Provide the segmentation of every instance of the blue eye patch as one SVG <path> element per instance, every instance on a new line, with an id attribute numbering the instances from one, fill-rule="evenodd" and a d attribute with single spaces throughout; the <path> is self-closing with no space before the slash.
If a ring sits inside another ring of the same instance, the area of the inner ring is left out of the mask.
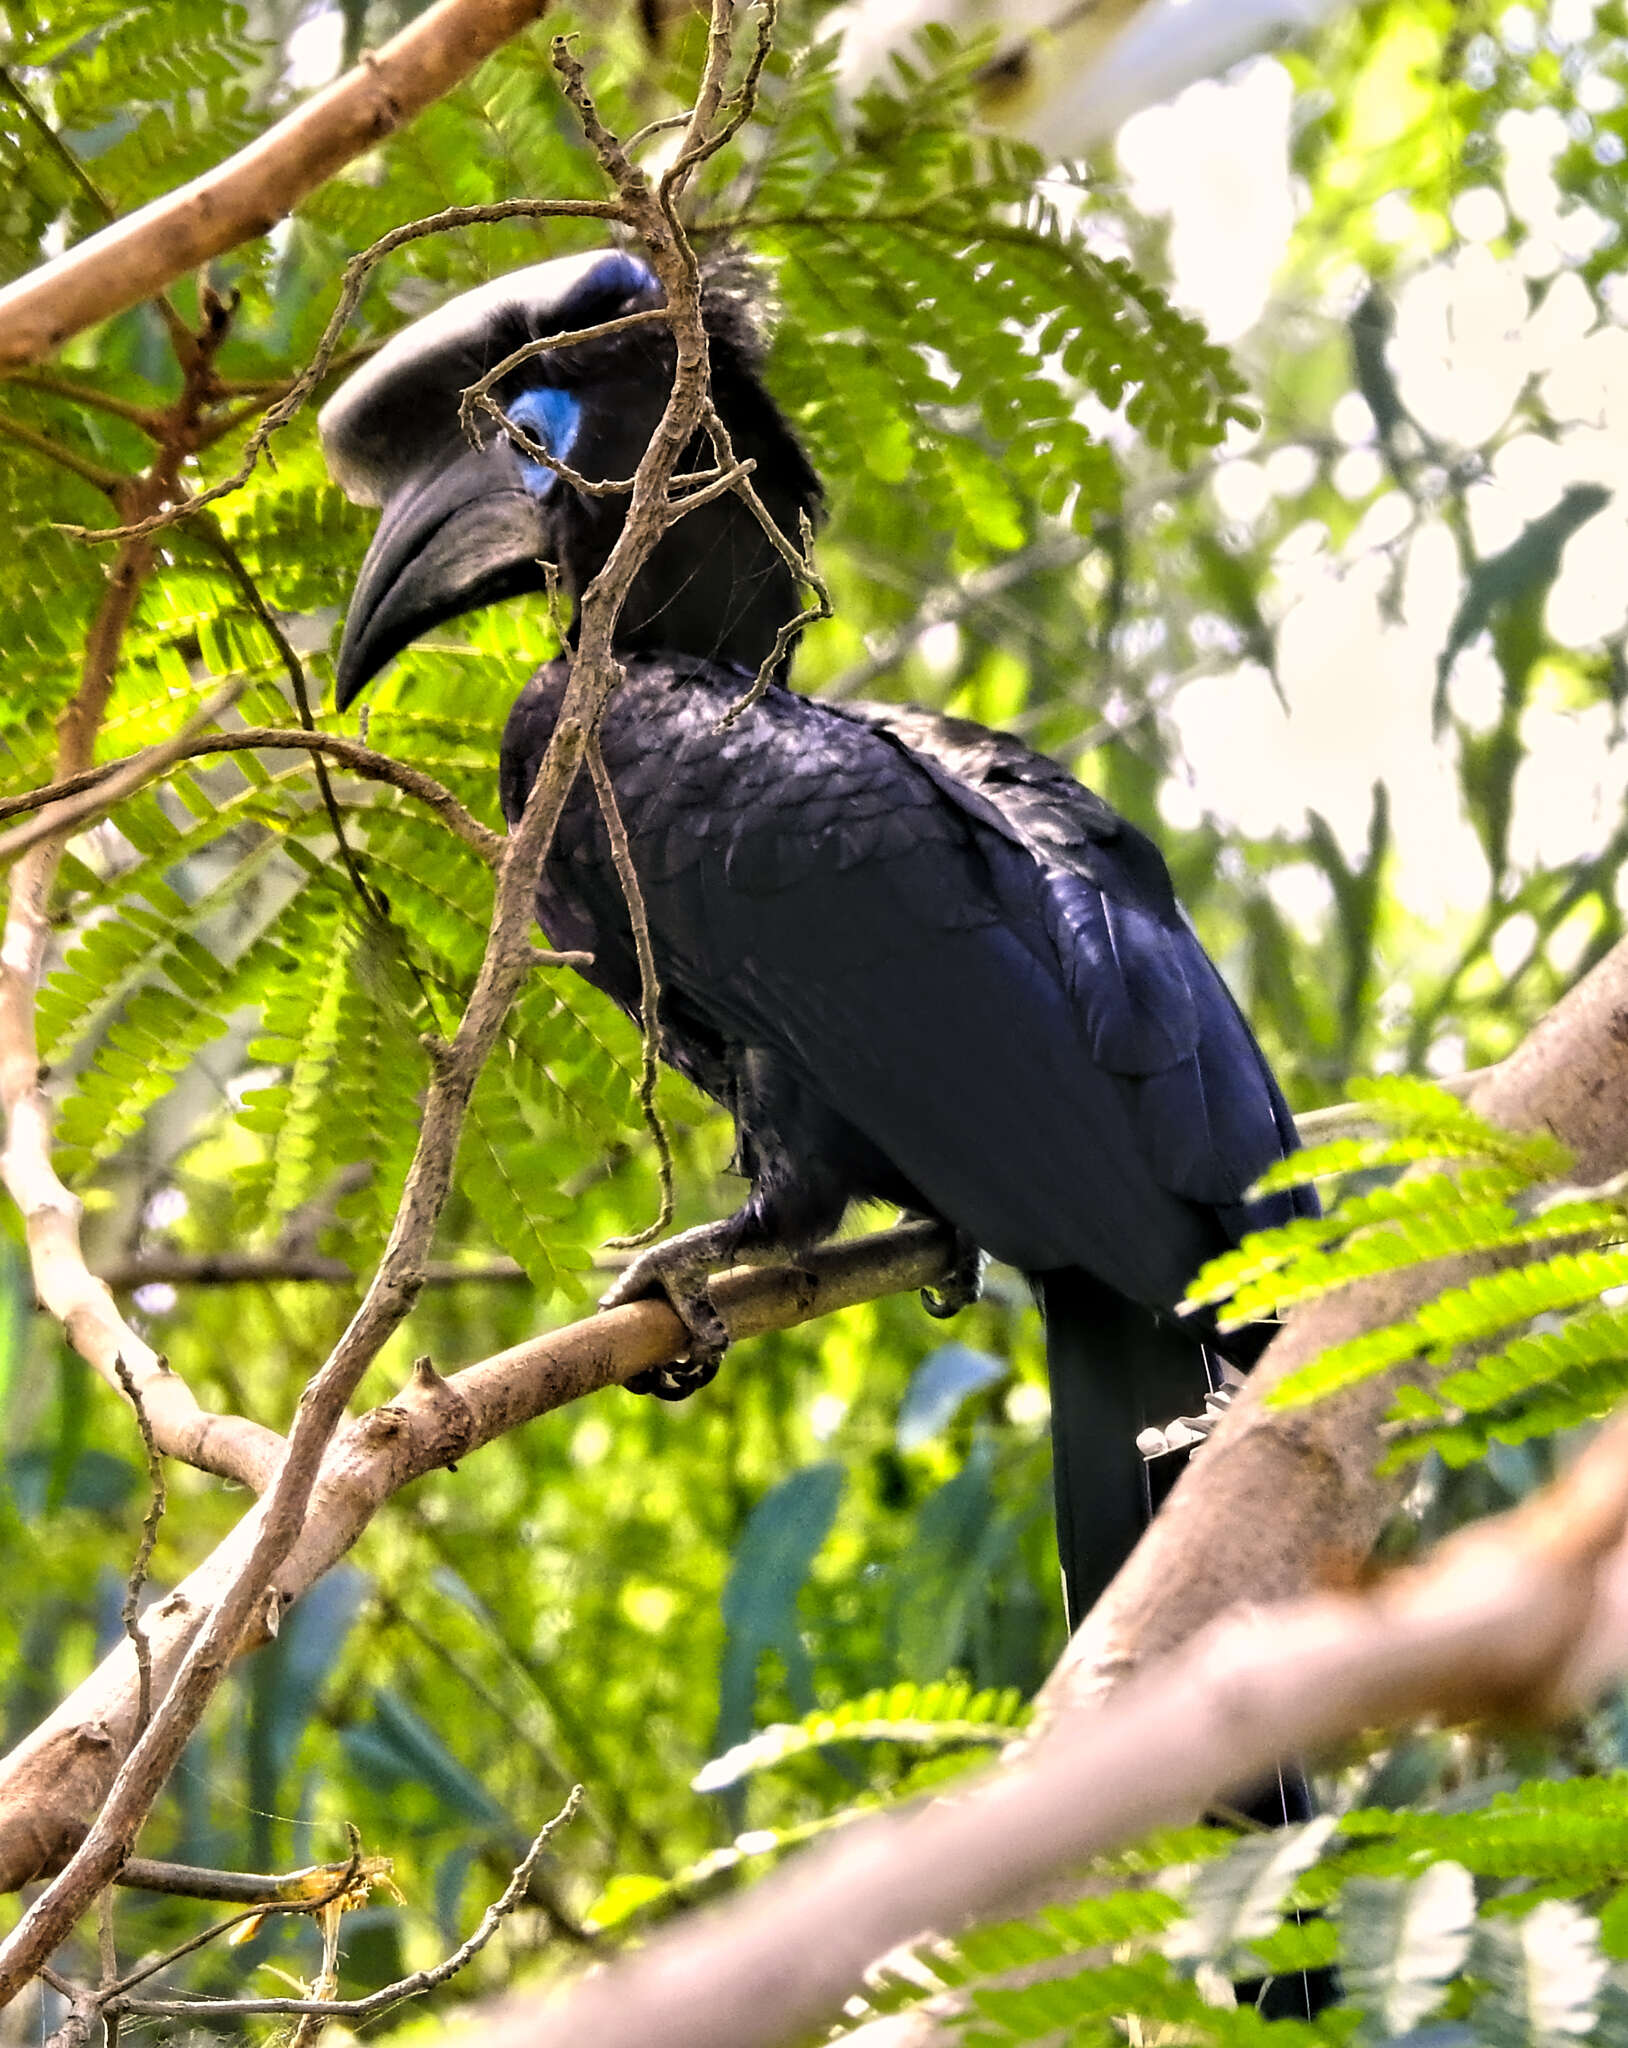
<path id="1" fill-rule="evenodd" d="M 572 393 L 556 387 L 540 386 L 527 391 L 507 407 L 507 417 L 562 463 L 568 461 L 580 427 L 583 406 Z M 555 473 L 516 450 L 526 487 L 539 497 L 546 496 L 558 482 Z"/>

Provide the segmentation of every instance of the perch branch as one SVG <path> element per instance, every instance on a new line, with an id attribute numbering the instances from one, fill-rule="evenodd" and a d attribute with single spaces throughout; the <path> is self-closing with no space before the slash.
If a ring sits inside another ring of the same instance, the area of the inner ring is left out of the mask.
<path id="1" fill-rule="evenodd" d="M 551 48 L 565 93 L 663 284 L 675 346 L 675 374 L 666 407 L 637 468 L 625 523 L 607 562 L 582 596 L 578 649 L 556 727 L 498 873 L 496 899 L 480 969 L 456 1032 L 437 1054 L 412 1162 L 380 1265 L 347 1329 L 304 1391 L 275 1480 L 216 1558 L 224 1559 L 207 1612 L 187 1641 L 152 1719 L 119 1768 L 99 1812 L 65 1867 L 29 1906 L 0 1948 L 0 2002 L 34 1976 L 93 1898 L 113 1879 L 139 1827 L 245 1637 L 274 1626 L 287 1595 L 285 1572 L 314 1511 L 313 1492 L 347 1404 L 371 1362 L 413 1306 L 422 1285 L 422 1266 L 450 1184 L 463 1117 L 480 1071 L 531 961 L 532 890 L 589 741 L 622 674 L 613 651 L 615 621 L 629 587 L 673 517 L 669 485 L 708 399 L 709 364 L 698 268 L 672 210 L 677 191 L 669 177 L 658 200 L 600 120 L 580 66 L 562 37 Z M 717 108 L 734 0 L 713 0 L 711 39 L 690 135 L 700 133 L 700 110 Z M 150 518 L 128 523 L 123 548 L 150 546 Z M 340 304 L 360 287 L 355 263 L 348 267 Z M 330 352 L 339 327 L 337 310 L 323 341 Z M 154 1627 L 154 1683 L 160 1659 Z"/>
<path id="2" fill-rule="evenodd" d="M 442 1377 L 420 1369 L 395 1399 L 357 1418 L 330 1444 L 298 1542 L 276 1576 L 276 1604 L 283 1610 L 348 1551 L 382 1505 L 412 1481 L 461 1459 L 534 1418 L 681 1355 L 690 1338 L 668 1305 L 651 1299 L 598 1315 Z M 81 1835 L 127 1751 L 137 1712 L 137 1674 L 131 1646 L 121 1642 L 44 1723 L 0 1762 L 0 1893 L 58 1868 Z M 827 1246 L 794 1266 L 753 1268 L 722 1276 L 712 1287 L 734 1341 L 822 1317 L 857 1303 L 938 1283 L 950 1268 L 951 1242 L 939 1227 L 917 1222 L 878 1236 Z M 216 1552 L 142 1618 L 152 1648 L 154 1693 L 161 1697 L 245 1547 L 257 1508 Z M 240 1653 L 264 1638 L 265 1607 L 256 1624 L 234 1647 Z"/>

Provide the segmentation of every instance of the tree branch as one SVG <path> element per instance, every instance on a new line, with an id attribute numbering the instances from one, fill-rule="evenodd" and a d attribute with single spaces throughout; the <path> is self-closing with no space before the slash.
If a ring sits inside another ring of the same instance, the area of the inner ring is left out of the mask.
<path id="1" fill-rule="evenodd" d="M 537 1833 L 499 1898 L 487 1907 L 473 1933 L 439 1963 L 422 1969 L 362 1997 L 346 2000 L 335 1998 L 190 1999 L 142 2000 L 123 1998 L 101 2002 L 109 2017 L 120 2012 L 159 2016 L 197 2016 L 208 2019 L 255 2015 L 295 2015 L 350 2020 L 374 2018 L 410 1998 L 421 1997 L 457 1976 L 490 1941 L 501 1923 L 524 1900 L 541 1854 L 553 1835 L 574 1819 L 582 1801 L 582 1786 L 573 1786 L 560 1812 Z"/>
<path id="2" fill-rule="evenodd" d="M 316 187 L 453 87 L 491 53 L 545 12 L 549 0 L 440 0 L 405 30 L 217 168 L 82 242 L 0 292 L 0 364 L 37 362 L 88 325 L 121 312 L 243 241 L 265 233 Z"/>
<path id="3" fill-rule="evenodd" d="M 1512 1513 L 1454 1536 L 1426 1563 L 1359 1595 L 1325 1594 L 1265 1609 L 1236 1609 L 1139 1674 L 1105 1707 L 1071 1699 L 1059 1709 L 1054 1740 L 1032 1747 L 1020 1761 L 957 1783 L 955 1797 L 853 1825 L 730 1904 L 677 1923 L 543 2011 L 518 1998 L 485 2015 L 481 2038 L 493 2048 L 646 2048 L 763 2048 L 813 2037 L 863 1981 L 867 1965 L 890 1948 L 1022 1906 L 1035 1887 L 1162 1824 L 1193 1818 L 1227 1788 L 1262 1777 L 1282 1757 L 1421 1715 L 1552 1718 L 1586 1705 L 1628 1661 L 1628 1419 L 1601 1436 L 1566 1478 Z"/>
<path id="4" fill-rule="evenodd" d="M 23 1218 L 36 1294 L 80 1354 L 115 1389 L 135 1385 L 160 1451 L 257 1489 L 265 1484 L 282 1444 L 276 1433 L 248 1421 L 205 1414 L 185 1384 L 124 1321 L 105 1286 L 87 1270 L 78 1234 L 81 1205 L 58 1177 L 51 1159 L 51 1109 L 42 1086 L 35 1022 L 35 994 L 50 942 L 50 898 L 64 843 L 59 829 L 30 847 L 12 869 L 0 956 L 0 1107 L 7 1128 L 0 1173 Z M 78 688 L 58 721 L 58 776 L 69 781 L 90 772 L 91 753 L 117 671 L 124 634 L 155 556 L 151 542 L 135 539 L 122 545 L 88 638 Z M 208 351 L 199 348 L 169 418 L 153 468 L 124 487 L 120 508 L 138 516 L 170 496 L 208 373 Z"/>
<path id="5" fill-rule="evenodd" d="M 1485 1260 L 1441 1261 L 1354 1285 L 1295 1314 L 1267 1351 L 1203 1450 L 1175 1487 L 1146 1535 L 1073 1640 L 1041 1696 L 1048 1708 L 1109 1692 L 1140 1665 L 1177 1647 L 1248 1588 L 1251 1599 L 1274 1600 L 1298 1596 L 1333 1569 L 1351 1569 L 1365 1560 L 1406 1482 L 1376 1475 L 1379 1429 L 1400 1384 L 1420 1372 L 1409 1364 L 1302 1409 L 1278 1412 L 1265 1404 L 1285 1377 L 1336 1343 L 1408 1316 L 1436 1293 L 1488 1268 Z M 1618 945 L 1549 1013 L 1510 1057 L 1478 1078 L 1467 1099 L 1478 1113 L 1511 1130 L 1549 1129 L 1574 1151 L 1576 1180 L 1602 1184 L 1628 1167 L 1628 941 Z"/>
<path id="6" fill-rule="evenodd" d="M 359 1275 L 342 1259 L 273 1250 L 265 1253 L 200 1253 L 152 1251 L 104 1265 L 98 1277 L 117 1294 L 153 1284 L 186 1287 L 301 1283 L 349 1287 L 360 1285 Z M 469 1284 L 532 1284 L 524 1269 L 514 1260 L 500 1258 L 467 1264 L 450 1261 L 429 1262 L 424 1269 L 424 1284 L 427 1288 Z"/>
<path id="7" fill-rule="evenodd" d="M 690 1338 L 669 1306 L 652 1300 L 594 1316 L 442 1378 L 421 1368 L 396 1399 L 359 1417 L 329 1446 L 297 1544 L 276 1574 L 274 1603 L 279 1614 L 349 1549 L 381 1506 L 411 1481 L 457 1461 L 535 1417 L 678 1357 Z M 138 1677 L 133 1650 L 122 1642 L 46 1722 L 0 1762 L 0 1893 L 57 1868 L 76 1843 L 127 1752 L 138 1709 Z M 711 1289 L 734 1341 L 824 1316 L 863 1301 L 939 1283 L 950 1269 L 952 1245 L 939 1226 L 916 1222 L 877 1236 L 827 1246 L 793 1267 L 748 1268 L 719 1278 Z M 248 1544 L 263 1510 L 256 1507 L 203 1565 L 142 1617 L 151 1650 L 154 1695 L 161 1698 Z M 263 1604 L 253 1626 L 231 1646 L 235 1656 L 265 1637 L 268 1608 Z"/>
<path id="8" fill-rule="evenodd" d="M 118 761 L 91 768 L 39 790 L 0 800 L 0 820 L 50 806 L 48 830 L 58 831 L 105 812 L 111 804 L 183 760 L 244 751 L 303 751 L 329 756 L 363 778 L 389 784 L 420 801 L 490 866 L 498 865 L 504 846 L 503 836 L 480 823 L 446 787 L 423 771 L 344 735 L 298 728 L 258 727 L 227 733 L 195 732 L 193 728 L 213 718 L 229 699 L 211 699 L 183 733 Z M 0 859 L 22 851 L 44 833 L 33 828 L 0 835 Z"/>

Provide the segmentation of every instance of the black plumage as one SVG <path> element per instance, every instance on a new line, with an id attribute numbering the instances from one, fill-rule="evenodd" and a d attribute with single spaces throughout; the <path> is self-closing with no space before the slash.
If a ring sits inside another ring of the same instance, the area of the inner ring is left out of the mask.
<path id="1" fill-rule="evenodd" d="M 797 603 L 790 576 L 748 512 L 727 496 L 672 529 L 633 588 L 617 638 L 627 671 L 603 724 L 602 746 L 634 853 L 657 962 L 664 1055 L 733 1114 L 748 1197 L 738 1214 L 645 1255 L 620 1291 L 665 1285 L 694 1331 L 700 1379 L 722 1340 L 703 1277 L 743 1253 L 802 1250 L 830 1232 L 853 1201 L 876 1199 L 946 1219 L 962 1239 L 1030 1275 L 1047 1317 L 1062 1562 L 1074 1621 L 1084 1612 L 1134 1541 L 1148 1507 L 1137 1429 L 1201 1407 L 1209 1380 L 1199 1341 L 1169 1315 L 1203 1259 L 1298 1206 L 1300 1197 L 1249 1202 L 1251 1182 L 1295 1143 L 1291 1118 L 1245 1022 L 1181 912 L 1154 844 L 1056 765 L 1011 738 L 927 711 L 809 701 L 780 683 L 731 727 L 721 724 Z M 616 253 L 537 267 L 470 294 L 398 337 L 329 404 L 322 425 L 335 475 L 385 509 L 352 605 L 338 664 L 341 702 L 428 624 L 541 580 L 544 551 L 577 596 L 608 554 L 626 501 L 581 493 L 498 437 L 472 451 L 457 424 L 458 391 L 524 341 L 660 303 L 656 283 L 636 259 Z M 657 325 L 528 362 L 498 388 L 507 412 L 589 479 L 629 476 L 666 400 L 672 343 Z M 538 881 L 538 918 L 554 944 L 592 952 L 589 978 L 636 1014 L 640 989 L 628 918 L 596 799 L 580 781 Z M 818 509 L 818 487 L 799 445 L 758 381 L 755 329 L 743 294 L 721 284 L 708 294 L 716 402 L 782 529 Z M 554 661 L 535 676 L 511 712 L 501 751 L 503 807 L 517 817 L 559 713 L 567 666 Z"/>

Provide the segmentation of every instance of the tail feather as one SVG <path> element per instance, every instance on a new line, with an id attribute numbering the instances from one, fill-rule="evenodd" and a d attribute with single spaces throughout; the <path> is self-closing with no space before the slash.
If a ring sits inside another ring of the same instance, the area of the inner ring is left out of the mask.
<path id="1" fill-rule="evenodd" d="M 1036 1276 L 1045 1325 L 1052 1408 L 1053 1465 L 1058 1543 L 1069 1628 L 1075 1629 L 1108 1585 L 1148 1524 L 1153 1507 L 1147 1463 L 1136 1442 L 1144 1428 L 1161 1427 L 1179 1414 L 1200 1414 L 1210 1384 L 1203 1346 L 1076 1268 Z"/>
<path id="2" fill-rule="evenodd" d="M 1177 1454 L 1148 1463 L 1137 1443 L 1143 1429 L 1164 1427 L 1178 1415 L 1198 1415 L 1219 1377 L 1218 1362 L 1193 1336 L 1156 1318 L 1076 1268 L 1033 1276 L 1044 1318 L 1052 1407 L 1052 1437 L 1057 1536 L 1069 1630 L 1076 1629 L 1110 1583 L 1142 1534 L 1184 1459 Z M 1316 1971 L 1238 1987 L 1240 1998 L 1269 2016 L 1314 2017 L 1338 1995 L 1333 1972 Z M 1287 1764 L 1240 1804 L 1250 1819 L 1268 1827 L 1306 1820 L 1316 1810 L 1303 1771 Z"/>

